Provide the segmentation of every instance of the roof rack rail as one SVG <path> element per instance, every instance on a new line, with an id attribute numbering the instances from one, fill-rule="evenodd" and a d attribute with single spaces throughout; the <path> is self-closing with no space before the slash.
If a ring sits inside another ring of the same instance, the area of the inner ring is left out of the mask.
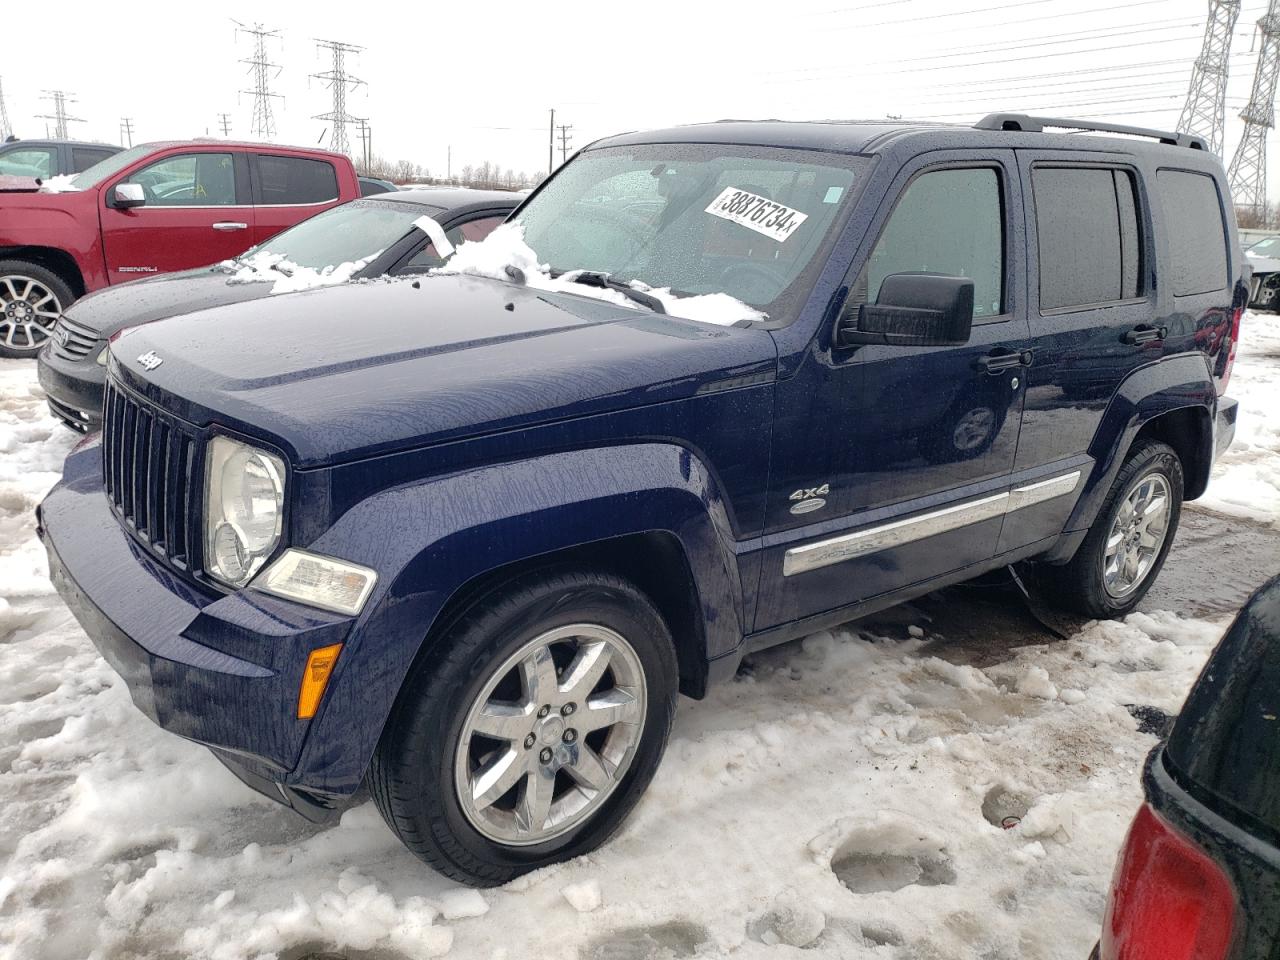
<path id="1" fill-rule="evenodd" d="M 1170 132 L 1133 126 L 1048 117 L 1042 117 L 1011 113 L 991 113 L 974 125 L 974 129 L 1034 132 L 1041 132 L 1046 127 L 1131 135 L 1156 139 L 1161 143 L 1201 150 L 1208 150 L 1206 140 L 1200 136 L 1178 132 Z"/>

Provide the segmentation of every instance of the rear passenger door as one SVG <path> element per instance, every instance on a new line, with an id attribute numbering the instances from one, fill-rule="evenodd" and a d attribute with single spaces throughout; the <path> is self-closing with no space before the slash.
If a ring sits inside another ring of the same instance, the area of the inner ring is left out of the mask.
<path id="1" fill-rule="evenodd" d="M 323 159 L 259 153 L 251 156 L 255 213 L 254 245 L 262 243 L 281 231 L 337 203 L 340 195 L 337 173 L 333 164 Z"/>
<path id="2" fill-rule="evenodd" d="M 1002 552 L 1059 535 L 1093 465 L 1090 448 L 1104 413 L 1121 382 L 1134 368 L 1160 358 L 1163 346 L 1156 315 L 1152 266 L 1154 260 L 1149 199 L 1137 166 L 1124 156 L 1019 150 L 1019 165 L 1026 199 L 1032 365 L 1027 369 L 1023 419 L 1013 471 L 1026 482 L 1059 481 L 1064 494 L 1009 514 L 1001 535 Z"/>

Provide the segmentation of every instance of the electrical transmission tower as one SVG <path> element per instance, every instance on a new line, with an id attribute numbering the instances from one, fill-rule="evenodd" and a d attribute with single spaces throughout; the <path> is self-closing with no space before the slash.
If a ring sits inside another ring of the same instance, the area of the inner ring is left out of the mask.
<path id="1" fill-rule="evenodd" d="M 230 114 L 226 113 L 219 113 L 219 124 L 221 128 L 223 137 L 226 138 L 230 136 L 230 131 L 231 123 Z"/>
<path id="2" fill-rule="evenodd" d="M 316 39 L 317 50 L 331 52 L 331 67 L 329 71 L 310 75 L 315 79 L 326 81 L 332 93 L 332 110 L 326 114 L 316 115 L 313 119 L 329 120 L 332 124 L 329 146 L 331 150 L 344 154 L 349 154 L 349 144 L 346 129 L 347 123 L 356 124 L 361 120 L 346 111 L 346 95 L 349 88 L 353 90 L 365 82 L 346 71 L 345 60 L 347 54 L 359 53 L 363 48 L 338 41 Z"/>
<path id="3" fill-rule="evenodd" d="M 1245 130 L 1230 164 L 1228 172 L 1229 185 L 1237 208 L 1249 209 L 1255 216 L 1266 217 L 1266 142 L 1268 133 L 1274 125 L 1274 101 L 1280 65 L 1280 0 L 1270 0 L 1267 13 L 1258 22 L 1261 40 L 1250 99 L 1240 116 L 1245 122 Z"/>
<path id="4" fill-rule="evenodd" d="M 13 133 L 8 115 L 3 92 L 3 86 L 2 79 L 0 79 L 0 143 Z"/>
<path id="5" fill-rule="evenodd" d="M 1225 99 L 1228 76 L 1228 63 L 1232 33 L 1241 9 L 1241 0 L 1209 0 L 1209 13 L 1200 54 L 1193 66 L 1189 90 L 1176 129 L 1204 137 L 1214 153 L 1221 154 L 1224 146 Z"/>
<path id="6" fill-rule="evenodd" d="M 131 118 L 122 116 L 120 125 L 121 145 L 130 148 L 133 146 L 133 122 Z"/>
<path id="7" fill-rule="evenodd" d="M 270 92 L 270 80 L 280 76 L 281 67 L 269 60 L 266 46 L 268 38 L 280 38 L 280 32 L 276 29 L 265 29 L 261 23 L 256 23 L 251 27 L 234 20 L 237 26 L 237 33 L 245 32 L 254 38 L 254 52 L 253 57 L 240 61 L 248 65 L 254 78 L 254 91 L 245 90 L 240 93 L 253 94 L 254 100 L 253 116 L 250 129 L 253 136 L 265 140 L 272 140 L 276 133 L 271 99 L 284 99 L 281 95 Z"/>
<path id="8" fill-rule="evenodd" d="M 54 139 L 63 140 L 68 139 L 68 122 L 84 122 L 81 118 L 70 116 L 67 112 L 67 104 L 77 102 L 73 96 L 61 90 L 46 90 L 41 99 L 52 101 L 54 112 L 48 115 L 37 115 L 42 119 L 53 120 L 55 125 Z"/>
<path id="9" fill-rule="evenodd" d="M 562 156 L 562 163 L 564 163 L 567 157 L 567 152 L 570 147 L 572 137 L 570 133 L 572 129 L 572 125 L 567 125 L 561 124 L 559 128 L 560 151 Z"/>

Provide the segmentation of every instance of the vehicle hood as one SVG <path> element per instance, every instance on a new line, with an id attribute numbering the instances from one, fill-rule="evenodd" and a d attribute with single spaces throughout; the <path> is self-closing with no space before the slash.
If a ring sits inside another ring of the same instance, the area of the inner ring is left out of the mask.
<path id="1" fill-rule="evenodd" d="M 1276 272 L 1280 271 L 1280 258 L 1259 256 L 1246 252 L 1247 261 L 1252 267 L 1255 274 Z"/>
<path id="2" fill-rule="evenodd" d="M 452 275 L 343 285 L 215 308 L 125 331 L 111 344 L 111 374 L 181 418 L 198 425 L 219 424 L 279 444 L 299 467 L 319 466 L 516 427 L 668 401 L 773 376 L 777 367 L 774 340 L 766 331 L 713 326 L 570 294 L 553 293 L 482 278 Z M 137 359 L 149 353 L 150 372 Z"/>
<path id="3" fill-rule="evenodd" d="M 273 286 L 270 282 L 231 283 L 231 274 L 210 268 L 199 269 L 142 279 L 102 289 L 79 300 L 64 312 L 69 320 L 96 333 L 99 338 L 106 338 L 126 328 L 208 308 L 262 298 L 270 295 Z"/>

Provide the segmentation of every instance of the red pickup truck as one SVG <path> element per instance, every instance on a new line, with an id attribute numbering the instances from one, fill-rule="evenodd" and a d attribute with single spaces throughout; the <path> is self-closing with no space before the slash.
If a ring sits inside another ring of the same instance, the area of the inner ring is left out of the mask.
<path id="1" fill-rule="evenodd" d="M 360 196 L 357 174 L 348 156 L 312 149 L 219 141 L 149 143 L 119 153 L 70 178 L 56 178 L 43 184 L 27 178 L 0 178 L 0 357 L 32 356 L 42 347 L 59 313 L 76 298 L 100 288 L 144 276 L 198 267 L 232 257 L 324 209 Z"/>

